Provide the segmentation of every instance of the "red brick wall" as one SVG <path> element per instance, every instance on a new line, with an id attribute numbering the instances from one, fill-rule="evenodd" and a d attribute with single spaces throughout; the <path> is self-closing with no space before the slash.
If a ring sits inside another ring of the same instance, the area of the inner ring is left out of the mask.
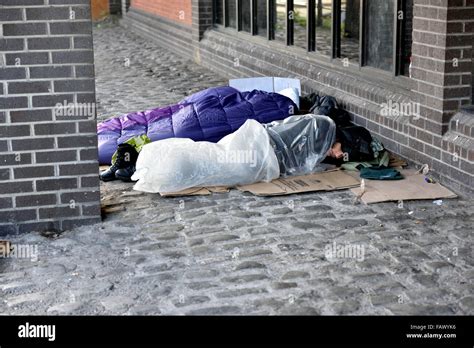
<path id="1" fill-rule="evenodd" d="M 139 10 L 143 11 L 159 16 L 164 17 L 171 20 L 188 26 L 192 25 L 192 8 L 191 4 L 192 0 L 172 0 L 174 1 L 166 0 L 131 0 L 131 7 Z"/>

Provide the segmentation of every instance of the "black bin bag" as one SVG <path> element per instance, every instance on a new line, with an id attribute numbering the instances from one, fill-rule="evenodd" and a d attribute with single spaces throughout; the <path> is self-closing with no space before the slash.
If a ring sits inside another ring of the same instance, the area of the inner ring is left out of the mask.
<path id="1" fill-rule="evenodd" d="M 373 139 L 369 131 L 365 128 L 361 126 L 351 125 L 353 126 L 339 127 L 337 130 L 337 141 L 340 141 L 342 145 L 342 150 L 346 155 L 345 161 L 356 162 L 365 161 L 369 161 L 374 160 L 375 156 L 371 146 Z"/>

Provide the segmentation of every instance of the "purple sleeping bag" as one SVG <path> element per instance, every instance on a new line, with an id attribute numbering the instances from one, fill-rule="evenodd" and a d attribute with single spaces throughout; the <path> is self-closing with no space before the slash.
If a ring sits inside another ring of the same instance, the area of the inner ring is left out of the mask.
<path id="1" fill-rule="evenodd" d="M 189 138 L 195 141 L 205 141 L 216 142 L 225 136 L 237 130 L 248 119 L 254 119 L 261 123 L 267 123 L 285 118 L 295 113 L 297 107 L 292 100 L 282 95 L 255 90 L 251 92 L 241 92 L 231 87 L 215 87 L 193 94 L 176 105 L 153 109 L 142 112 L 132 113 L 109 119 L 98 124 L 99 164 L 110 164 L 112 156 L 116 150 L 118 145 L 133 137 L 145 134 L 153 141 L 174 137 L 181 138 Z"/>

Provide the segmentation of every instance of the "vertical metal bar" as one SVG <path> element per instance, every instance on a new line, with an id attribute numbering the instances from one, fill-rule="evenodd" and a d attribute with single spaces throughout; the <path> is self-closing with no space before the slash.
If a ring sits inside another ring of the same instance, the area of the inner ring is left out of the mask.
<path id="1" fill-rule="evenodd" d="M 316 47 L 315 39 L 316 37 L 316 17 L 315 19 L 316 11 L 315 0 L 307 0 L 307 49 L 310 53 L 310 51 L 315 51 Z"/>
<path id="2" fill-rule="evenodd" d="M 295 17 L 294 8 L 294 0 L 287 0 L 286 9 L 286 22 L 287 36 L 286 34 L 287 41 L 287 45 L 290 46 L 294 45 L 294 15 Z"/>
<path id="3" fill-rule="evenodd" d="M 337 0 L 333 0 L 332 3 L 332 13 L 333 17 L 332 18 L 331 37 L 331 58 L 335 58 L 337 57 L 336 44 L 336 28 L 337 14 L 335 10 L 337 6 Z"/>
<path id="4" fill-rule="evenodd" d="M 228 23 L 227 12 L 227 0 L 222 0 L 223 19 L 222 25 L 225 27 L 227 27 Z"/>
<path id="5" fill-rule="evenodd" d="M 400 55 L 401 53 L 400 71 L 400 75 L 407 75 L 408 71 L 406 71 L 405 59 L 410 57 L 405 56 L 405 53 L 408 53 L 406 40 L 408 17 L 407 18 L 408 8 L 411 2 L 409 1 L 402 1 L 402 8 L 404 12 L 404 19 L 402 25 L 400 37 L 401 36 L 400 42 L 401 44 L 401 50 Z M 473 67 L 474 69 L 474 64 Z"/>
<path id="6" fill-rule="evenodd" d="M 400 0 L 394 0 L 395 14 L 394 18 L 395 22 L 394 24 L 393 49 L 393 75 L 395 76 L 399 75 L 401 71 L 401 67 L 402 59 L 401 60 L 402 52 L 402 31 L 403 27 L 402 25 L 402 21 L 398 19 L 398 13 L 402 8 Z M 403 10 L 403 17 L 404 19 L 406 14 Z"/>
<path id="7" fill-rule="evenodd" d="M 217 23 L 218 19 L 217 6 L 217 2 L 220 0 L 213 0 L 212 3 L 212 25 L 214 28 Z"/>
<path id="8" fill-rule="evenodd" d="M 331 58 L 337 58 L 341 56 L 341 13 L 342 15 L 341 8 L 341 0 L 333 0 L 332 5 L 332 23 L 331 34 L 332 42 L 331 40 L 332 53 Z"/>
<path id="9" fill-rule="evenodd" d="M 398 52 L 397 52 L 398 30 L 398 0 L 393 0 L 393 7 L 394 13 L 393 20 L 394 20 L 393 24 L 392 45 L 392 74 L 395 75 L 397 74 L 397 58 Z"/>
<path id="10" fill-rule="evenodd" d="M 275 38 L 275 24 L 277 20 L 276 15 L 276 0 L 267 0 L 266 4 L 267 6 L 267 36 L 268 40 L 274 40 Z"/>
<path id="11" fill-rule="evenodd" d="M 236 2 L 236 21 L 237 31 L 241 31 L 242 30 L 242 26 L 241 9 L 241 0 L 235 0 Z"/>
<path id="12" fill-rule="evenodd" d="M 250 0 L 250 31 L 251 35 L 256 35 L 258 31 L 257 24 L 257 9 L 256 11 L 257 0 Z"/>
<path id="13" fill-rule="evenodd" d="M 360 7 L 360 17 L 359 38 L 359 67 L 365 66 L 365 59 L 366 61 L 365 53 L 366 37 L 365 32 L 366 24 L 365 26 L 366 16 L 366 1 L 368 0 L 361 0 Z"/>

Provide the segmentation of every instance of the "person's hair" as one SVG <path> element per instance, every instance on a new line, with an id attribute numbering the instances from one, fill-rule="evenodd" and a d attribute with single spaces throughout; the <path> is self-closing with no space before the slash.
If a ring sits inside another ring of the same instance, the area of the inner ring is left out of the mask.
<path id="1" fill-rule="evenodd" d="M 327 164 L 331 164 L 335 165 L 339 167 L 340 166 L 344 163 L 344 157 L 338 159 L 331 156 L 326 156 L 326 157 L 323 161 L 323 163 Z M 341 140 L 336 137 L 336 139 L 332 145 L 331 148 L 332 149 L 337 142 L 338 144 L 338 142 L 342 144 Z M 342 149 L 342 145 L 341 147 Z"/>

